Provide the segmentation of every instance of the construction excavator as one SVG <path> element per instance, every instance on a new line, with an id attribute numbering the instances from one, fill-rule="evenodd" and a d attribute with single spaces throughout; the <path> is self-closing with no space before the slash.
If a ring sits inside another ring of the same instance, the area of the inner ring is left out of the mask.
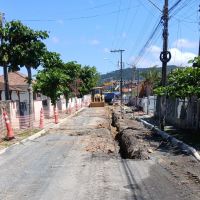
<path id="1" fill-rule="evenodd" d="M 91 100 L 90 107 L 104 107 L 105 105 L 103 92 L 103 88 L 101 87 L 94 87 L 93 89 L 92 87 L 91 94 Z"/>

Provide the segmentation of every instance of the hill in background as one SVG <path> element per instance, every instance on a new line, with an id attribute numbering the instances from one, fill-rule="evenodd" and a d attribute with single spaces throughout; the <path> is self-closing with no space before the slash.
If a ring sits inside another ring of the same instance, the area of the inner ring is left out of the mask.
<path id="1" fill-rule="evenodd" d="M 101 83 L 106 82 L 113 80 L 120 80 L 121 76 L 120 70 L 117 70 L 104 74 L 101 75 L 100 80 Z M 129 81 L 127 80 L 133 80 L 133 68 L 126 68 L 122 70 L 122 76 L 123 80 Z M 139 79 L 138 78 L 138 73 L 141 74 L 141 73 L 149 70 L 149 68 L 136 68 L 135 76 L 135 80 Z M 167 73 L 171 72 L 173 69 L 177 68 L 177 66 L 171 65 L 170 64 L 167 68 Z M 162 69 L 161 67 L 160 67 L 157 68 L 161 73 Z M 144 78 L 140 75 L 139 78 L 141 80 Z"/>

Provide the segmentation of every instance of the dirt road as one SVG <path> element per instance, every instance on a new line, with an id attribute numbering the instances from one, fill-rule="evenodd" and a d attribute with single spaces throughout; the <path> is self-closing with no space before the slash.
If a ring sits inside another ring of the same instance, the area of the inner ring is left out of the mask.
<path id="1" fill-rule="evenodd" d="M 35 140 L 31 141 L 15 146 L 5 153 L 0 156 L 0 199 L 4 200 L 96 200 L 130 200 L 134 199 L 159 200 L 169 200 L 200 199 L 199 191 L 192 190 L 185 184 L 179 184 L 171 171 L 161 163 L 168 162 L 164 159 L 169 159 L 169 155 L 165 155 L 161 153 L 157 152 L 148 161 L 121 159 L 118 153 L 119 149 L 110 132 L 110 126 L 108 113 L 105 108 L 87 108 L 76 116 L 69 119 L 58 128 L 51 129 L 46 135 Z"/>

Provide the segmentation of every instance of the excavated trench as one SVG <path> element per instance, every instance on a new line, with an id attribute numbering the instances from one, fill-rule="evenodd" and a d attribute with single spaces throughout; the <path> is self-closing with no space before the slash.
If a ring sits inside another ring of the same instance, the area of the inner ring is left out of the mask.
<path id="1" fill-rule="evenodd" d="M 162 139 L 157 135 L 151 131 L 145 128 L 144 128 L 142 124 L 134 120 L 129 119 L 125 115 L 122 120 L 120 114 L 120 113 L 116 111 L 112 111 L 112 121 L 111 125 L 116 128 L 116 131 L 115 138 L 118 142 L 119 146 L 119 152 L 122 158 L 127 159 L 134 159 L 145 160 L 150 159 L 151 154 L 157 149 L 158 149 L 162 141 Z"/>

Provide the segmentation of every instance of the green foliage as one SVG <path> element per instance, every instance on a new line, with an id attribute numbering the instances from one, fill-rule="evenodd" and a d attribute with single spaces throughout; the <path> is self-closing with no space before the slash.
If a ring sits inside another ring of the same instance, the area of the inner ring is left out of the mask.
<path id="1" fill-rule="evenodd" d="M 150 68 L 148 68 L 148 70 L 141 72 L 141 76 L 143 77 L 145 82 L 152 86 L 153 88 L 157 86 L 160 83 L 161 79 L 161 74 L 157 67 L 158 66 L 154 66 Z"/>
<path id="2" fill-rule="evenodd" d="M 200 98 L 200 68 L 198 67 L 187 67 L 185 68 L 180 68 L 175 70 L 170 74 L 168 78 L 168 82 L 166 87 L 159 87 L 154 90 L 156 94 L 161 96 L 165 94 L 166 95 L 174 97 L 183 98 L 194 96 L 198 96 L 196 97 Z M 191 61 L 189 62 L 191 63 L 198 63 L 200 58 L 198 57 Z"/>
<path id="3" fill-rule="evenodd" d="M 51 68 L 50 70 L 44 71 L 44 70 L 39 72 L 36 77 L 36 84 L 33 85 L 34 92 L 35 91 L 39 92 L 51 98 L 51 101 L 53 105 L 56 105 L 56 101 L 61 97 L 59 96 L 63 94 L 63 90 L 66 84 L 65 81 L 69 78 L 68 75 L 64 74 L 61 69 L 56 69 L 56 70 Z"/>
<path id="4" fill-rule="evenodd" d="M 36 82 L 34 85 L 34 91 L 39 92 L 51 98 L 52 104 L 55 105 L 57 100 L 60 98 L 60 95 L 64 95 L 67 99 L 73 96 L 81 96 L 88 93 L 96 84 L 97 78 L 97 72 L 95 67 L 88 67 L 90 66 L 81 67 L 81 65 L 74 61 L 69 62 L 67 63 L 63 63 L 60 58 L 60 55 L 54 52 L 46 52 L 43 58 L 42 63 L 43 69 L 36 76 Z"/>
<path id="5" fill-rule="evenodd" d="M 64 64 L 61 59 L 60 56 L 61 55 L 55 52 L 45 51 L 45 52 L 42 57 L 41 64 L 41 65 L 44 69 L 45 70 L 56 68 L 60 68 L 62 69 L 64 65 Z"/>
<path id="6" fill-rule="evenodd" d="M 80 77 L 80 78 L 82 82 L 81 87 L 79 88 L 81 96 L 82 95 L 84 95 L 89 93 L 91 89 L 92 88 L 96 86 L 99 80 L 100 76 L 100 75 L 97 71 L 95 67 L 84 66 L 81 70 Z"/>
<path id="7" fill-rule="evenodd" d="M 196 57 L 192 60 L 188 60 L 190 61 L 187 63 L 192 63 L 194 68 L 195 67 L 196 67 L 200 68 L 200 57 Z"/>
<path id="8" fill-rule="evenodd" d="M 46 45 L 41 41 L 43 40 L 47 38 L 48 38 L 48 33 L 45 31 L 36 31 L 23 24 L 19 21 L 10 21 L 12 22 L 7 22 L 3 28 L 0 28 L 0 34 L 2 38 L 3 43 L 0 48 L 0 63 L 1 65 L 9 67 L 10 72 L 11 71 L 15 71 L 20 69 L 20 67 L 32 68 L 36 69 L 41 63 L 42 57 L 46 51 Z"/>
<path id="9" fill-rule="evenodd" d="M 79 88 L 78 90 L 80 83 L 81 83 L 79 78 L 81 69 L 81 65 L 74 61 L 70 61 L 72 62 L 65 63 L 63 69 L 63 73 L 68 74 L 69 78 L 66 82 L 66 86 L 64 91 L 63 92 L 63 93 L 65 96 L 67 98 L 79 95 Z"/>

